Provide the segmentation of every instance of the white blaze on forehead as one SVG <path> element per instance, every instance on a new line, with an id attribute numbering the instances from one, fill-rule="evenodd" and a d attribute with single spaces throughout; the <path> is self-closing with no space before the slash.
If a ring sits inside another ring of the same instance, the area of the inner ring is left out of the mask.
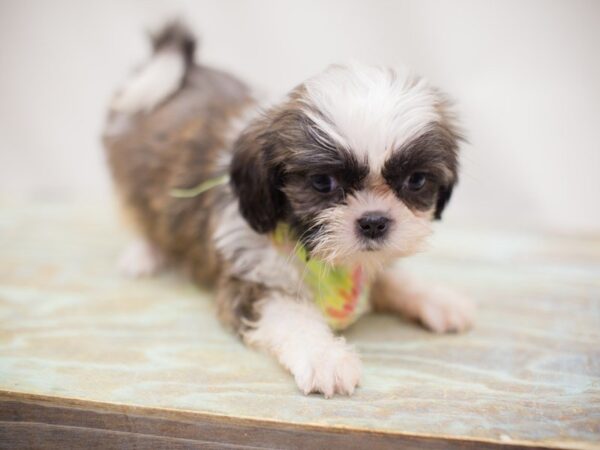
<path id="1" fill-rule="evenodd" d="M 420 136 L 441 119 L 437 107 L 439 99 L 435 91 L 423 80 L 407 74 L 398 74 L 390 69 L 357 65 L 349 66 L 332 66 L 324 72 L 308 80 L 305 84 L 307 96 L 307 114 L 319 128 L 342 146 L 364 158 L 366 157 L 372 169 L 380 168 L 389 152 Z M 310 108 L 317 110 L 319 114 L 315 114 Z"/>

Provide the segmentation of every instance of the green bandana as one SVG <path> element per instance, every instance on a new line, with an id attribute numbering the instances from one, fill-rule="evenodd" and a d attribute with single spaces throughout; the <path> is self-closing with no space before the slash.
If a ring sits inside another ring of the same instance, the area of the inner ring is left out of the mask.
<path id="1" fill-rule="evenodd" d="M 288 254 L 293 252 L 298 262 L 304 266 L 303 279 L 311 290 L 316 304 L 325 316 L 330 326 L 337 330 L 344 329 L 356 321 L 367 309 L 370 286 L 364 268 L 359 264 L 352 266 L 338 266 L 332 267 L 320 260 L 309 258 L 306 249 L 292 237 L 288 225 L 280 223 L 273 234 L 273 241 L 280 251 Z"/>

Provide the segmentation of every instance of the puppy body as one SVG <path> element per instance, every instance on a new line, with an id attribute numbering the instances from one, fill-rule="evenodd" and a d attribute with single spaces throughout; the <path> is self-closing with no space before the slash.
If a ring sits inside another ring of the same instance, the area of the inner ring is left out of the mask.
<path id="1" fill-rule="evenodd" d="M 359 66 L 335 66 L 298 86 L 281 103 L 261 113 L 247 86 L 230 75 L 193 63 L 194 39 L 184 27 L 173 23 L 154 38 L 154 54 L 114 98 L 103 138 L 119 197 L 143 239 L 123 262 L 129 273 L 142 274 L 157 270 L 165 259 L 184 264 L 196 281 L 208 286 L 216 282 L 219 317 L 248 343 L 271 352 L 293 375 L 302 392 L 321 392 L 326 396 L 352 393 L 360 380 L 361 364 L 354 350 L 332 332 L 314 302 L 314 294 L 304 281 L 305 263 L 274 244 L 273 233 L 282 222 L 291 230 L 292 245 L 301 246 L 311 258 L 317 258 L 332 267 L 360 266 L 372 283 L 372 302 L 377 309 L 398 312 L 420 321 L 436 331 L 464 330 L 470 324 L 472 309 L 467 301 L 451 293 L 433 289 L 409 279 L 400 282 L 385 271 L 391 260 L 417 252 L 430 232 L 430 220 L 441 215 L 458 176 L 457 143 L 460 138 L 446 100 L 421 79 L 398 75 L 390 70 Z M 172 197 L 172 190 L 191 188 L 226 175 L 230 175 L 231 183 L 220 184 L 192 198 Z"/>

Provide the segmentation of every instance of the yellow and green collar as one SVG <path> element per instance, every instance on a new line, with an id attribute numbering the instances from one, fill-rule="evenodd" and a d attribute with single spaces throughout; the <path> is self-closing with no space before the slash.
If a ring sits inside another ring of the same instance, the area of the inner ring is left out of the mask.
<path id="1" fill-rule="evenodd" d="M 322 261 L 309 257 L 305 248 L 294 238 L 287 224 L 280 223 L 274 232 L 272 238 L 277 248 L 288 255 L 293 252 L 299 264 L 304 266 L 303 279 L 312 292 L 315 303 L 327 319 L 330 326 L 337 330 L 346 328 L 356 321 L 368 308 L 368 300 L 370 288 L 369 280 L 363 267 L 359 264 L 348 266 L 337 266 L 333 267 Z"/>

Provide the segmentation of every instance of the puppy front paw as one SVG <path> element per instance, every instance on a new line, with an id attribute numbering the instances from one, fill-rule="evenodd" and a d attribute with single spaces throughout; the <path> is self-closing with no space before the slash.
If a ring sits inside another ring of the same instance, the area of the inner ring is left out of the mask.
<path id="1" fill-rule="evenodd" d="M 467 330 L 472 327 L 475 313 L 475 304 L 469 299 L 453 291 L 453 290 L 440 287 L 434 287 L 424 294 L 420 302 L 418 310 L 418 320 L 427 328 L 437 333 L 454 332 L 462 332 Z"/>
<path id="2" fill-rule="evenodd" d="M 343 338 L 337 338 L 330 344 L 322 348 L 315 348 L 309 358 L 301 363 L 292 371 L 298 386 L 305 395 L 315 392 L 321 392 L 325 398 L 329 398 L 336 394 L 351 395 L 360 382 L 362 370 L 362 364 L 356 352 L 347 346 Z"/>

